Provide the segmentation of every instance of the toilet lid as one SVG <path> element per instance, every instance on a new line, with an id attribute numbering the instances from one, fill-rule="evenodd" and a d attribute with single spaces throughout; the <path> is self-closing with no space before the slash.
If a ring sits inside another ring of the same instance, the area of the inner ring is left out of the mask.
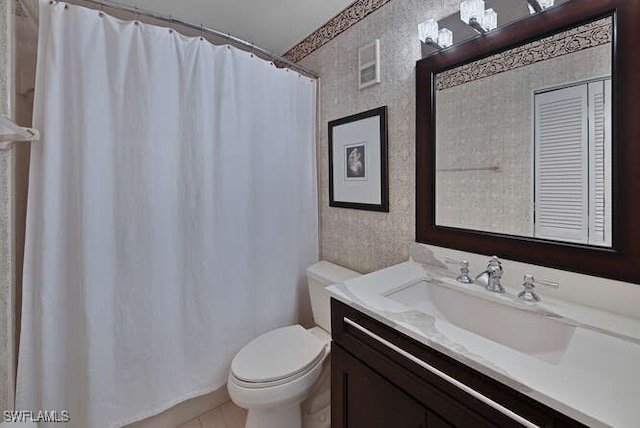
<path id="1" fill-rule="evenodd" d="M 234 358 L 231 364 L 231 372 L 238 379 L 252 383 L 265 382 L 271 382 L 293 376 L 307 369 L 310 365 L 315 364 L 325 351 L 323 342 L 299 325 L 293 325 L 272 330 L 256 338 L 242 348 Z"/>

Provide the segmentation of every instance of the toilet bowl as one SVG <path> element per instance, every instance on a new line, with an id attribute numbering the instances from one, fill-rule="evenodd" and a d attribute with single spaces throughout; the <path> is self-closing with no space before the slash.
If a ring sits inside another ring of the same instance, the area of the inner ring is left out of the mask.
<path id="1" fill-rule="evenodd" d="M 328 286 L 360 275 L 355 272 L 322 260 L 306 270 L 314 322 L 318 325 L 308 330 L 299 325 L 286 326 L 268 332 L 254 339 L 242 348 L 233 359 L 227 385 L 230 397 L 235 404 L 248 410 L 245 428 L 324 428 L 330 426 L 330 367 L 328 358 L 330 351 L 330 306 L 329 295 L 324 289 Z"/>

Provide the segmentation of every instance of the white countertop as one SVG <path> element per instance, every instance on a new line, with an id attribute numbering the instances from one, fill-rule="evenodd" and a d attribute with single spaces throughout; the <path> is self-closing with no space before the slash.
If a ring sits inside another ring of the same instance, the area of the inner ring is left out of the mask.
<path id="1" fill-rule="evenodd" d="M 640 321 L 578 305 L 542 297 L 542 302 L 530 304 L 515 299 L 516 290 L 508 289 L 504 295 L 488 292 L 478 285 L 458 283 L 416 262 L 408 261 L 328 288 L 330 295 L 404 334 L 413 338 L 591 427 L 640 427 Z M 551 362 L 526 354 L 459 327 L 429 312 L 428 308 L 411 308 L 384 296 L 419 280 L 428 280 L 434 277 L 441 279 L 443 287 L 546 317 L 574 326 L 575 330 L 565 351 Z"/>

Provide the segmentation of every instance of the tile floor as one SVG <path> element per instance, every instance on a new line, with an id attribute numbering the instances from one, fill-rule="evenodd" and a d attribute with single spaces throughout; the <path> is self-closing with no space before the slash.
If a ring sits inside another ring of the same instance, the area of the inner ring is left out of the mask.
<path id="1" fill-rule="evenodd" d="M 243 428 L 245 423 L 247 411 L 246 410 L 236 406 L 233 402 L 227 401 L 218 407 L 184 423 L 176 428 Z"/>

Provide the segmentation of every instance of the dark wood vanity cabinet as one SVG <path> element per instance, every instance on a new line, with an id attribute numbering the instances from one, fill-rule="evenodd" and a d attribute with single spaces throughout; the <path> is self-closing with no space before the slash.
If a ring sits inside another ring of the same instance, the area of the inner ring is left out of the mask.
<path id="1" fill-rule="evenodd" d="M 365 428 L 518 427 L 525 426 L 422 366 L 417 360 L 454 379 L 539 427 L 582 427 L 585 426 L 462 363 L 416 341 L 336 300 L 331 299 L 332 320 L 331 419 L 333 428 Z M 397 351 L 394 346 L 413 356 L 415 360 Z"/>
<path id="2" fill-rule="evenodd" d="M 392 427 L 396 428 L 423 427 L 451 427 L 452 425 L 439 418 L 436 414 L 428 411 L 424 406 L 381 375 L 339 347 L 337 347 L 332 355 L 332 364 L 336 365 L 336 376 L 339 380 L 335 383 L 343 397 L 336 402 L 336 406 L 332 410 L 336 416 L 340 415 L 340 421 L 332 420 L 332 427 Z"/>

